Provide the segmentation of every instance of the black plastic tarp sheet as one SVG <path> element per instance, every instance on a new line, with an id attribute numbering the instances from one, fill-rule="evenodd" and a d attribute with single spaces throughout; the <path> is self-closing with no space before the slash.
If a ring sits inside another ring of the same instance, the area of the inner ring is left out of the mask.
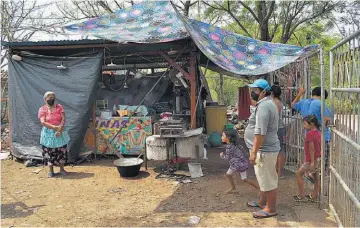
<path id="1" fill-rule="evenodd" d="M 144 98 L 145 98 L 143 105 L 150 107 L 157 103 L 163 95 L 167 89 L 170 81 L 168 77 L 162 77 L 161 81 L 157 84 L 153 90 L 148 94 L 149 91 L 155 84 L 159 79 L 159 77 L 146 77 L 139 79 L 135 79 L 132 77 L 127 80 L 128 88 L 115 92 L 111 91 L 107 89 L 99 89 L 97 93 L 97 100 L 108 100 L 108 106 L 111 111 L 114 105 L 131 105 L 135 106 L 139 105 Z M 163 73 L 157 73 L 158 76 L 162 76 Z"/>
<path id="2" fill-rule="evenodd" d="M 66 122 L 65 127 L 68 129 L 71 140 L 69 146 L 70 150 L 69 155 L 69 162 L 75 161 L 77 157 L 83 141 L 91 114 L 92 108 L 96 94 L 97 86 L 97 81 L 101 72 L 101 64 L 102 54 L 96 53 L 74 58 L 68 58 L 62 62 L 68 69 L 63 70 L 56 68 L 62 61 L 57 58 L 41 56 L 24 57 L 22 61 L 15 61 L 9 58 L 9 93 L 12 153 L 17 157 L 24 159 L 42 159 L 41 147 L 39 143 L 41 129 L 42 127 L 37 117 L 38 110 L 44 103 L 43 96 L 46 91 L 55 91 L 57 103 L 64 105 L 66 116 Z"/>

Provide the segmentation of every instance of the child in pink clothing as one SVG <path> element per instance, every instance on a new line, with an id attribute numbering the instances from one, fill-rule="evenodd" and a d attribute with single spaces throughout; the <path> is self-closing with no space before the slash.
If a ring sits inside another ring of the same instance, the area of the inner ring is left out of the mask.
<path id="1" fill-rule="evenodd" d="M 296 174 L 297 182 L 299 190 L 299 195 L 294 196 L 294 200 L 298 202 L 304 202 L 308 201 L 313 202 L 317 202 L 318 195 L 320 190 L 320 178 L 319 173 L 321 157 L 321 134 L 319 128 L 320 127 L 317 119 L 315 115 L 309 115 L 304 118 L 304 127 L 307 131 L 304 148 L 305 154 L 305 161 L 297 172 Z M 311 173 L 314 177 L 314 189 L 312 193 L 313 194 L 305 195 L 304 187 L 304 183 L 303 176 L 307 173 Z"/>

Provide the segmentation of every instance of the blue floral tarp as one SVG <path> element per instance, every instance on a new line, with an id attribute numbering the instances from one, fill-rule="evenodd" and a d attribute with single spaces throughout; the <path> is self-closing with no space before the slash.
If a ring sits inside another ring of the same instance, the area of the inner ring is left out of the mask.
<path id="1" fill-rule="evenodd" d="M 186 38 L 190 36 L 201 51 L 214 63 L 225 70 L 238 75 L 259 75 L 268 73 L 276 70 L 294 61 L 304 54 L 315 50 L 320 46 L 314 45 L 303 48 L 298 46 L 266 42 L 239 35 L 197 20 L 183 18 L 174 8 L 169 1 L 147 1 L 126 9 L 122 9 L 113 13 L 89 20 L 81 23 L 70 25 L 65 27 L 67 30 L 101 38 L 108 40 L 112 40 L 123 43 L 129 42 L 144 43 L 156 43 L 167 42 Z"/>
<path id="2" fill-rule="evenodd" d="M 166 1 L 148 1 L 143 3 L 132 6 L 134 7 L 119 10 L 114 13 L 106 15 L 75 24 L 67 26 L 64 28 L 70 31 L 77 32 L 83 35 L 99 37 L 108 40 L 112 40 L 124 43 L 128 42 L 145 43 L 152 43 L 167 42 L 185 38 L 189 36 L 182 22 L 178 17 L 172 5 Z"/>
<path id="3" fill-rule="evenodd" d="M 280 44 L 261 41 L 233 33 L 197 20 L 186 19 L 184 25 L 185 25 L 193 40 L 201 51 L 213 62 L 222 68 L 235 74 L 246 75 L 259 75 L 268 73 L 285 66 L 299 58 L 303 53 L 313 50 L 317 48 L 317 45 L 311 46 L 304 48 L 294 45 Z"/>

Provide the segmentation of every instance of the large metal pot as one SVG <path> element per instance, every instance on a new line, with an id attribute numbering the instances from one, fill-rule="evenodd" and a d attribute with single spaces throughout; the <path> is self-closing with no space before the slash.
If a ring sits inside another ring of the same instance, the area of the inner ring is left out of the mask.
<path id="1" fill-rule="evenodd" d="M 140 170 L 141 165 L 143 164 L 143 160 L 138 158 L 121 158 L 114 161 L 114 165 L 116 166 L 119 173 L 121 177 L 134 177 L 138 175 Z"/>

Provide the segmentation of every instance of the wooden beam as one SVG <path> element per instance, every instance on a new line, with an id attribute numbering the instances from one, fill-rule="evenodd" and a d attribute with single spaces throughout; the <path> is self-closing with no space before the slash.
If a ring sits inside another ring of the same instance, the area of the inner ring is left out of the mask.
<path id="1" fill-rule="evenodd" d="M 11 126 L 10 111 L 10 103 L 8 98 L 7 105 L 7 112 L 8 128 L 9 128 L 8 131 L 9 129 L 8 134 L 8 146 L 10 150 L 10 155 L 13 150 L 12 144 L 11 133 Z"/>
<path id="2" fill-rule="evenodd" d="M 190 82 L 190 92 L 191 112 L 191 127 L 192 129 L 196 129 L 196 57 L 195 53 L 191 53 L 190 60 L 190 74 L 186 71 L 179 65 L 166 54 L 163 52 L 159 52 L 160 55 L 167 61 L 176 69 L 184 75 Z"/>
<path id="3" fill-rule="evenodd" d="M 190 92 L 191 110 L 191 127 L 192 129 L 196 129 L 196 57 L 193 53 L 190 57 Z"/>
<path id="4" fill-rule="evenodd" d="M 159 52 L 160 55 L 176 69 L 184 75 L 187 79 L 191 81 L 191 77 L 193 77 L 179 65 L 172 59 L 166 54 L 165 53 L 161 51 L 162 52 Z M 191 58 L 190 61 L 191 63 Z"/>
<path id="5" fill-rule="evenodd" d="M 219 100 L 219 104 L 222 105 L 224 105 L 223 89 L 223 74 L 221 73 L 220 72 L 219 77 L 220 82 L 219 95 L 220 95 L 218 99 Z"/>

